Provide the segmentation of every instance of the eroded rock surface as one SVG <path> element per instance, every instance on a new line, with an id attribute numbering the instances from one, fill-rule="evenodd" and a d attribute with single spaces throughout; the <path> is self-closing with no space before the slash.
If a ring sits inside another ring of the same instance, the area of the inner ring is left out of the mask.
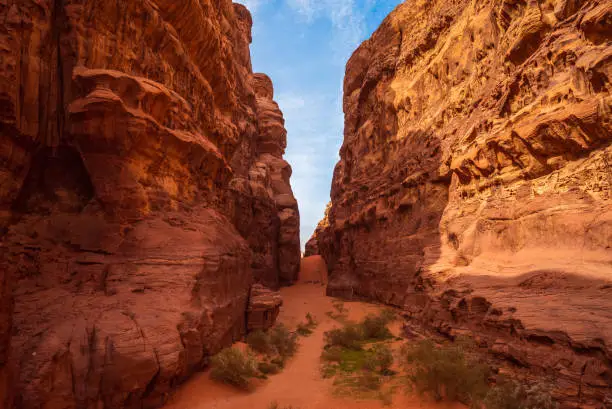
<path id="1" fill-rule="evenodd" d="M 209 356 L 244 334 L 250 287 L 256 281 L 274 287 L 293 280 L 295 259 L 299 260 L 298 210 L 289 186 L 290 166 L 281 159 L 286 141 L 281 114 L 269 95 L 259 96 L 260 75 L 253 75 L 250 61 L 251 17 L 247 9 L 228 0 L 153 1 L 11 0 L 0 2 L 0 232 L 2 240 L 0 259 L 0 402 L 2 407 L 37 408 L 110 408 L 159 406 L 174 386 L 205 365 Z M 263 225 L 266 229 L 257 242 L 251 239 Z M 258 177 L 268 180 L 258 192 Z M 279 148 L 269 148 L 274 137 Z"/>
<path id="2" fill-rule="evenodd" d="M 247 328 L 249 331 L 258 330 L 268 330 L 273 326 L 280 311 L 283 301 L 279 292 L 271 290 L 260 284 L 254 284 L 251 288 L 247 313 Z"/>
<path id="3" fill-rule="evenodd" d="M 344 89 L 345 135 L 332 185 L 332 205 L 323 227 L 309 244 L 309 254 L 321 253 L 330 269 L 329 294 L 372 299 L 407 308 L 410 317 L 451 336 L 465 332 L 480 334 L 493 351 L 509 356 L 517 350 L 529 351 L 513 360 L 517 367 L 527 367 L 527 374 L 554 374 L 557 394 L 565 407 L 599 407 L 612 404 L 612 299 L 609 292 L 612 287 L 612 103 L 610 79 L 612 72 L 612 4 L 608 1 L 415 0 L 402 3 L 348 61 Z"/>
<path id="4" fill-rule="evenodd" d="M 249 172 L 249 189 L 256 198 L 253 212 L 255 228 L 250 228 L 246 235 L 254 251 L 254 270 L 256 277 L 260 277 L 260 281 L 273 288 L 293 283 L 297 278 L 301 254 L 299 236 L 299 210 L 289 182 L 292 172 L 291 166 L 283 158 L 287 142 L 287 132 L 284 126 L 284 119 L 277 103 L 273 101 L 273 83 L 265 74 L 255 74 L 253 81 L 256 96 L 257 118 L 259 131 L 257 137 L 257 154 L 256 159 Z M 271 224 L 270 220 L 278 220 L 277 224 Z M 272 247 L 274 251 L 267 247 Z"/>

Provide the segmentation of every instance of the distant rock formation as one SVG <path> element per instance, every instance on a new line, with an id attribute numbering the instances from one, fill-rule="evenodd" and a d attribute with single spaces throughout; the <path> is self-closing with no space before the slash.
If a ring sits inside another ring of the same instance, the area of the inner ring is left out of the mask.
<path id="1" fill-rule="evenodd" d="M 254 251 L 254 274 L 264 283 L 274 288 L 281 284 L 292 284 L 297 278 L 301 254 L 299 236 L 299 210 L 289 182 L 292 171 L 291 167 L 282 157 L 285 151 L 287 133 L 284 127 L 284 119 L 278 106 L 273 100 L 273 83 L 265 74 L 255 74 L 253 80 L 256 97 L 258 128 L 257 143 L 257 155 L 249 173 L 249 190 L 255 197 L 253 214 L 255 227 L 251 226 L 245 235 Z M 272 225 L 270 220 L 278 220 L 280 224 Z"/>
<path id="2" fill-rule="evenodd" d="M 417 0 L 402 3 L 348 61 L 344 89 L 345 135 L 332 185 L 332 204 L 324 229 L 318 229 L 307 253 L 323 255 L 330 271 L 329 294 L 370 299 L 404 307 L 411 318 L 449 336 L 474 333 L 497 354 L 514 362 L 529 375 L 549 373 L 556 377 L 557 395 L 565 407 L 599 407 L 612 404 L 612 199 L 612 103 L 610 79 L 612 74 L 612 5 L 611 1 Z"/>
<path id="3" fill-rule="evenodd" d="M 249 49 L 252 21 L 247 9 L 228 0 L 145 1 L 73 0 L 11 0 L 0 3 L 0 230 L 0 406 L 4 408 L 144 408 L 160 406 L 173 387 L 204 366 L 209 356 L 244 335 L 250 288 L 255 281 L 274 288 L 295 280 L 299 266 L 299 213 L 289 185 L 290 167 L 282 158 L 286 142 L 281 113 L 271 99 L 271 84 L 265 76 L 252 74 Z"/>
<path id="4" fill-rule="evenodd" d="M 329 226 L 329 215 L 331 208 L 332 203 L 330 201 L 326 207 L 323 218 L 319 222 L 309 241 L 305 245 L 305 252 L 304 256 L 307 257 L 311 256 L 320 255 L 319 250 L 319 235 L 323 233 Z"/>

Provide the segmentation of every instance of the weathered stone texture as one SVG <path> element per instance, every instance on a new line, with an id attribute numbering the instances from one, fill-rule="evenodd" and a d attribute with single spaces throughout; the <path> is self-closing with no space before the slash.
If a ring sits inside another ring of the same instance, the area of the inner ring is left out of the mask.
<path id="1" fill-rule="evenodd" d="M 0 406 L 26 408 L 90 408 L 153 407 L 160 405 L 174 386 L 205 365 L 209 356 L 244 334 L 249 290 L 255 280 L 275 287 L 292 279 L 299 250 L 297 202 L 277 198 L 289 194 L 290 166 L 282 160 L 286 135 L 280 112 L 269 96 L 262 99 L 255 92 L 260 76 L 252 73 L 249 50 L 252 20 L 247 9 L 228 0 L 149 1 L 71 0 L 9 0 L 0 2 L 0 338 Z M 261 171 L 272 194 L 255 190 L 260 162 L 268 166 Z M 261 225 L 268 229 L 258 242 L 250 239 Z M 276 137 L 280 148 L 270 152 L 269 135 Z M 274 111 L 267 120 L 262 103 Z M 270 264 L 258 265 L 257 259 L 273 260 Z M 269 153 L 274 160 L 261 159 Z"/>
<path id="2" fill-rule="evenodd" d="M 318 230 L 309 253 L 321 252 L 330 270 L 329 293 L 377 300 L 407 308 L 411 317 L 451 335 L 465 329 L 486 334 L 485 328 L 507 343 L 513 338 L 533 347 L 527 359 L 533 372 L 554 370 L 563 404 L 569 407 L 595 407 L 611 397 L 612 320 L 610 290 L 612 286 L 612 114 L 611 78 L 612 72 L 612 3 L 608 1 L 410 0 L 398 6 L 371 37 L 358 48 L 348 63 L 344 87 L 345 135 L 332 185 L 332 204 L 324 228 Z"/>

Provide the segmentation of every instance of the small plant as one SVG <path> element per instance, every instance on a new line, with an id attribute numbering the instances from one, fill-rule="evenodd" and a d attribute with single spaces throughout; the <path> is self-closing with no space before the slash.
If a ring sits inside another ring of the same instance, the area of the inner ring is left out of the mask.
<path id="1" fill-rule="evenodd" d="M 318 324 L 313 316 L 309 313 L 306 314 L 307 325 L 313 328 L 317 326 Z"/>
<path id="2" fill-rule="evenodd" d="M 257 330 L 248 334 L 246 338 L 246 343 L 253 351 L 264 354 L 270 354 L 274 352 L 273 347 L 270 340 L 270 336 L 262 330 Z"/>
<path id="3" fill-rule="evenodd" d="M 276 364 L 277 363 L 267 362 L 263 361 L 265 362 L 260 362 L 258 365 L 258 370 L 262 373 L 266 375 L 272 375 L 277 374 L 283 369 Z"/>
<path id="4" fill-rule="evenodd" d="M 305 337 L 312 334 L 313 331 L 309 328 L 307 324 L 301 323 L 299 323 L 296 329 L 296 331 L 300 336 L 304 336 Z"/>
<path id="5" fill-rule="evenodd" d="M 358 377 L 357 382 L 357 386 L 362 389 L 372 391 L 380 389 L 382 384 L 382 380 L 380 376 L 375 373 L 368 371 L 363 371 Z"/>
<path id="6" fill-rule="evenodd" d="M 336 375 L 337 371 L 337 367 L 333 365 L 328 364 L 324 364 L 321 368 L 321 375 L 323 379 L 328 379 Z"/>
<path id="7" fill-rule="evenodd" d="M 464 345 L 438 346 L 430 340 L 424 340 L 414 346 L 403 349 L 402 354 L 405 360 L 406 369 L 410 373 L 410 377 L 419 392 L 425 394 L 429 394 L 438 400 L 445 398 L 452 401 L 459 401 L 465 403 L 473 403 L 482 401 L 487 392 L 488 367 L 466 357 Z"/>
<path id="8" fill-rule="evenodd" d="M 391 350 L 388 346 L 384 345 L 374 345 L 366 357 L 363 364 L 364 369 L 375 372 L 386 374 L 390 373 L 390 368 L 393 363 L 393 354 Z"/>
<path id="9" fill-rule="evenodd" d="M 255 359 L 251 354 L 243 352 L 236 348 L 226 348 L 213 357 L 211 361 L 211 377 L 217 381 L 225 383 L 244 389 L 249 389 L 251 379 L 258 376 L 257 363 Z"/>
<path id="10" fill-rule="evenodd" d="M 360 325 L 362 330 L 364 340 L 382 340 L 387 339 L 393 337 L 390 331 L 387 327 L 388 322 L 386 317 L 373 315 L 369 315 L 364 318 Z"/>
<path id="11" fill-rule="evenodd" d="M 332 304 L 334 308 L 339 315 L 345 315 L 348 311 L 345 307 L 344 302 L 335 300 Z"/>
<path id="12" fill-rule="evenodd" d="M 314 328 L 318 325 L 315 320 L 313 316 L 309 313 L 307 313 L 306 316 L 306 322 L 299 323 L 296 329 L 297 333 L 302 336 L 307 336 L 311 334 L 312 334 Z"/>
<path id="13" fill-rule="evenodd" d="M 324 349 L 321 355 L 321 359 L 328 362 L 334 362 L 338 363 L 342 361 L 343 353 L 343 349 L 339 346 L 335 345 L 325 349 Z"/>
<path id="14" fill-rule="evenodd" d="M 285 359 L 294 355 L 297 349 L 297 335 L 292 333 L 282 324 L 278 324 L 270 330 L 269 335 L 271 345 L 274 347 L 279 356 Z"/>
<path id="15" fill-rule="evenodd" d="M 550 390 L 547 386 L 538 383 L 528 386 L 513 380 L 502 380 L 488 392 L 484 401 L 484 406 L 488 409 L 556 409 L 558 406 L 552 398 L 550 394 Z"/>
<path id="16" fill-rule="evenodd" d="M 273 358 L 270 360 L 270 363 L 280 368 L 281 369 L 283 369 L 285 365 L 285 359 L 282 357 L 278 356 Z"/>
<path id="17" fill-rule="evenodd" d="M 363 340 L 363 334 L 360 326 L 355 324 L 348 324 L 341 328 L 336 328 L 324 333 L 327 346 L 337 346 L 349 349 L 358 350 L 362 349 L 361 341 Z"/>

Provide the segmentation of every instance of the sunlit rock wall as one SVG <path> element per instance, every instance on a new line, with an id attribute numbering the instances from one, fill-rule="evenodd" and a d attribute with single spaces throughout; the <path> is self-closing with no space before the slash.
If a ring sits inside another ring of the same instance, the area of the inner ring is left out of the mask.
<path id="1" fill-rule="evenodd" d="M 398 6 L 371 37 L 356 50 L 347 66 L 344 87 L 345 136 L 331 190 L 332 205 L 323 228 L 317 230 L 309 253 L 321 252 L 330 271 L 329 294 L 361 297 L 405 307 L 409 315 L 449 336 L 468 331 L 489 335 L 488 344 L 502 355 L 524 350 L 524 357 L 514 359 L 527 365 L 533 374 L 555 369 L 557 394 L 568 407 L 590 407 L 610 399 L 612 344 L 612 204 L 611 200 L 612 170 L 611 74 L 612 66 L 612 4 L 608 1 L 463 0 L 449 1 L 409 0 Z M 510 338 L 520 344 L 509 348 Z"/>

